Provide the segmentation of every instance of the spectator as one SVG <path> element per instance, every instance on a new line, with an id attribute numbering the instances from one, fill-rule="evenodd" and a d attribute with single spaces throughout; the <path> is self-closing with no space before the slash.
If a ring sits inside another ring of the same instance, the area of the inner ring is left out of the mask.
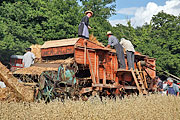
<path id="1" fill-rule="evenodd" d="M 173 79 L 169 77 L 168 79 L 167 77 L 167 81 L 168 85 L 162 90 L 167 90 L 167 95 L 170 95 L 168 94 L 173 95 L 179 96 L 179 89 L 178 84 L 177 86 L 174 82 L 173 84 Z"/>
<path id="2" fill-rule="evenodd" d="M 168 84 L 167 81 L 164 81 L 163 84 L 163 90 L 167 85 Z M 167 94 L 167 90 L 161 92 L 164 94 Z"/>
<path id="3" fill-rule="evenodd" d="M 161 79 L 157 76 L 155 77 L 156 83 L 156 84 L 158 91 L 162 93 L 161 89 L 163 89 L 163 83 Z"/>
<path id="4" fill-rule="evenodd" d="M 31 52 L 31 48 L 28 48 L 27 47 L 26 52 L 23 57 L 23 62 L 22 60 L 23 64 L 24 69 L 25 68 L 30 67 L 33 63 L 34 65 L 35 55 Z"/>

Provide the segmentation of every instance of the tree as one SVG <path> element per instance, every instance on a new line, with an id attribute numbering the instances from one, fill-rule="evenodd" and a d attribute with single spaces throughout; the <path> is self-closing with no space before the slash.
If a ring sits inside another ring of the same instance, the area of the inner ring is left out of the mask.
<path id="1" fill-rule="evenodd" d="M 73 37 L 77 37 L 77 31 L 78 25 L 80 21 L 79 19 L 80 13 L 79 11 L 80 7 L 77 2 L 76 0 L 70 0 L 66 1 L 62 0 L 51 0 L 53 1 L 45 0 L 40 0 L 42 1 L 36 0 L 13 0 L 15 1 L 4 2 L 0 4 L 0 28 L 1 26 L 0 33 L 0 61 L 5 62 L 7 62 L 12 54 L 23 54 L 26 47 L 28 47 L 32 44 L 43 44 L 43 42 L 47 40 L 67 38 Z"/>

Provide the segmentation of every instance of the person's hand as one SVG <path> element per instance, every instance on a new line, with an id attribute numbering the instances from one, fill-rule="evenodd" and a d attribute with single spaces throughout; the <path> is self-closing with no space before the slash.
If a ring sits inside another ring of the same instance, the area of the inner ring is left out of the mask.
<path id="1" fill-rule="evenodd" d="M 89 25 L 88 28 L 88 29 L 92 29 Z"/>

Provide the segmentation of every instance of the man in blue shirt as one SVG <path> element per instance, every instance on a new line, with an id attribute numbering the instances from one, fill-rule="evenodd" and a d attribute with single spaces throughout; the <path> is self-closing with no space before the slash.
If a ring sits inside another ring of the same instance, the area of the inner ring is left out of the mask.
<path id="1" fill-rule="evenodd" d="M 169 77 L 168 79 L 167 77 L 168 85 L 163 89 L 164 91 L 167 90 L 167 94 L 170 95 L 168 94 L 179 96 L 179 89 L 178 84 L 177 86 L 174 82 L 173 84 L 173 79 Z"/>
<path id="2" fill-rule="evenodd" d="M 124 51 L 122 45 L 120 45 L 119 40 L 113 35 L 111 31 L 108 31 L 107 33 L 108 39 L 108 43 L 107 47 L 110 48 L 110 46 L 114 47 L 116 51 L 117 57 L 119 64 L 120 69 L 126 69 L 125 59 L 124 55 Z"/>

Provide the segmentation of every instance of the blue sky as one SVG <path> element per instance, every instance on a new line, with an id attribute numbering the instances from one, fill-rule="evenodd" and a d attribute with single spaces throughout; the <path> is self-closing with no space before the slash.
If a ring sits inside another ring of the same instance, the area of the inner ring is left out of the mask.
<path id="1" fill-rule="evenodd" d="M 153 2 L 159 5 L 165 5 L 165 2 L 168 0 L 116 0 L 116 11 L 117 11 L 123 8 L 127 8 L 138 7 L 145 7 L 149 2 Z M 122 14 L 118 13 L 116 14 L 118 15 L 113 15 L 109 20 L 119 19 L 123 19 L 127 17 L 127 15 Z M 128 17 L 131 17 L 129 18 L 133 17 L 133 15 L 129 15 Z"/>
<path id="2" fill-rule="evenodd" d="M 109 18 L 109 22 L 114 26 L 117 24 L 121 24 L 126 25 L 127 21 L 130 20 L 131 20 L 131 22 L 134 27 L 141 26 L 146 22 L 149 23 L 153 15 L 155 15 L 159 12 L 163 10 L 165 12 L 169 14 L 176 15 L 176 16 L 180 14 L 180 0 L 116 0 L 116 14 Z"/>

